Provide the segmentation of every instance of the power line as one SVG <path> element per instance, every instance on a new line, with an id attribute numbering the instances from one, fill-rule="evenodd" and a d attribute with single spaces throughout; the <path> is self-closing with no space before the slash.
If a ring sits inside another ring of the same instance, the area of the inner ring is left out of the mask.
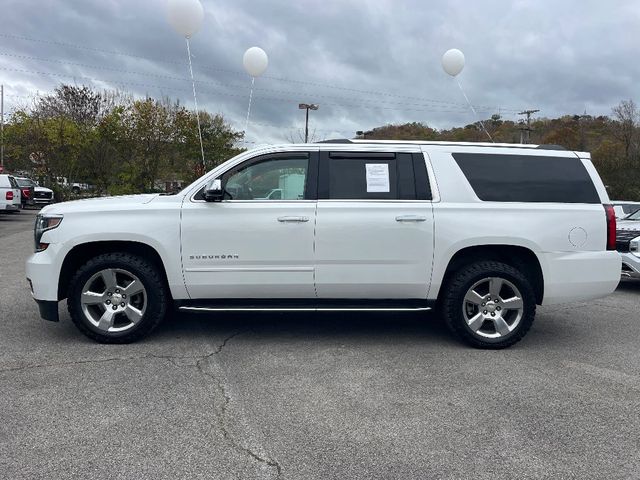
<path id="1" fill-rule="evenodd" d="M 70 66 L 123 73 L 161 79 L 180 81 L 191 81 L 189 78 L 143 72 L 139 72 L 110 67 L 92 65 L 81 63 L 29 56 L 0 52 L 0 56 L 22 59 L 40 61 L 53 63 Z M 354 100 L 348 98 L 336 96 L 319 94 L 304 94 L 296 91 L 271 89 L 256 87 L 255 90 L 271 93 L 295 95 L 304 95 L 319 98 L 325 98 L 339 100 Z M 195 80 L 196 84 L 227 87 L 241 89 L 247 89 L 248 85 L 244 85 L 203 80 Z M 418 103 L 396 102 L 391 103 L 390 101 L 375 99 L 379 101 L 385 102 L 391 105 L 406 106 L 417 106 L 432 107 L 432 105 L 427 105 Z M 440 103 L 447 106 L 455 106 L 464 107 L 466 112 L 466 105 L 457 102 L 437 101 L 428 100 L 427 102 L 436 103 Z M 483 111 L 490 111 L 493 107 L 483 106 L 475 106 Z"/>
<path id="2" fill-rule="evenodd" d="M 262 78 L 279 81 L 325 88 L 335 89 L 349 92 L 388 97 L 422 101 L 422 102 L 464 106 L 465 104 L 441 100 L 369 90 L 365 90 L 322 83 L 311 81 L 292 79 L 267 75 L 263 75 Z M 133 54 L 125 52 L 107 50 L 64 42 L 40 39 L 19 35 L 0 33 L 0 37 L 8 38 L 72 48 L 99 53 L 122 56 L 175 65 L 187 66 L 187 63 L 180 61 L 169 60 Z M 237 70 L 227 69 L 220 67 L 204 66 L 200 65 L 198 69 L 229 73 L 236 75 L 247 76 L 246 72 Z M 495 110 L 495 107 L 482 105 L 476 108 L 492 109 Z M 517 112 L 516 109 L 503 108 L 503 110 Z M 37 59 L 39 60 L 50 61 L 47 59 Z M 80 66 L 91 67 L 87 65 L 78 65 Z M 296 94 L 301 94 L 301 92 L 296 92 Z"/>
<path id="3" fill-rule="evenodd" d="M 1 70 L 19 73 L 24 73 L 35 74 L 45 76 L 87 80 L 96 83 L 119 85 L 127 85 L 145 88 L 151 88 L 161 90 L 177 91 L 189 93 L 188 89 L 119 80 L 107 80 L 94 77 L 55 73 L 5 67 L 0 67 Z M 353 103 L 323 102 L 323 105 L 327 105 L 336 107 L 363 108 L 398 111 L 415 111 L 435 113 L 466 113 L 466 109 L 458 108 L 443 109 L 433 108 L 427 105 L 415 105 L 418 107 L 430 107 L 428 108 L 415 108 L 411 106 L 385 106 L 378 103 L 365 102 Z M 246 94 L 237 94 L 219 91 L 205 90 L 200 89 L 201 92 L 221 96 L 241 98 L 246 98 Z M 261 96 L 260 101 L 273 101 L 291 103 L 295 103 L 296 99 L 292 98 Z M 477 110 L 482 113 L 487 113 L 494 110 Z M 322 98 L 322 96 L 316 95 L 309 95 L 313 98 Z"/>

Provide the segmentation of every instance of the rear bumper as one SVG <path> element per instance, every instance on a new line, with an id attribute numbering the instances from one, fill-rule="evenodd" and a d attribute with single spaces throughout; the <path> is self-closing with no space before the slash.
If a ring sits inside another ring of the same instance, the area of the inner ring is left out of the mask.
<path id="1" fill-rule="evenodd" d="M 558 252 L 546 253 L 541 255 L 544 279 L 544 294 L 543 305 L 550 305 L 598 298 L 606 296 L 613 292 L 619 284 L 622 261 L 619 253 L 615 251 L 600 251 L 598 252 Z"/>
<path id="2" fill-rule="evenodd" d="M 640 279 L 640 257 L 635 255 L 632 253 L 626 252 L 628 253 L 620 253 L 622 260 L 622 278 L 633 278 Z"/>
<path id="3" fill-rule="evenodd" d="M 4 208 L 4 211 L 10 212 L 19 211 L 20 209 L 20 204 L 6 204 Z"/>

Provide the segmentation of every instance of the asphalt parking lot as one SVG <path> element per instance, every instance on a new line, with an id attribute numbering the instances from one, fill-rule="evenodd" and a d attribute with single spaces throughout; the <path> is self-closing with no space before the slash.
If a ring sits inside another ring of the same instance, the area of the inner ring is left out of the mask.
<path id="1" fill-rule="evenodd" d="M 513 348 L 502 351 L 475 351 L 455 342 L 435 317 L 421 314 L 283 314 L 277 315 L 173 316 L 144 341 L 133 345 L 107 346 L 90 342 L 75 329 L 61 303 L 61 323 L 41 321 L 24 279 L 24 261 L 32 250 L 33 210 L 0 219 L 0 478 L 245 479 L 261 478 L 314 479 L 525 479 L 631 479 L 640 477 L 640 283 L 624 282 L 612 296 L 594 302 L 542 308 L 529 335 Z"/>

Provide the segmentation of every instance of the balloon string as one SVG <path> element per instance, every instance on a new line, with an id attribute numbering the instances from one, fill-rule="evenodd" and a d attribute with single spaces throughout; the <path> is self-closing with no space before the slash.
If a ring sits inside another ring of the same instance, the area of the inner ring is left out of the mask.
<path id="1" fill-rule="evenodd" d="M 205 167 L 205 160 L 201 128 L 197 98 L 195 84 L 192 67 L 190 48 L 189 38 L 187 35 L 186 40 L 186 44 L 188 56 L 189 64 L 189 68 L 192 84 L 193 94 L 196 113 L 196 117 L 199 137 L 200 145 L 202 160 L 202 164 L 203 170 Z"/>
<path id="2" fill-rule="evenodd" d="M 492 142 L 493 142 L 493 140 L 491 136 L 488 131 L 487 131 L 483 122 L 480 118 L 477 112 L 467 96 L 458 78 L 455 78 L 457 84 L 460 90 L 466 101 L 478 120 L 483 130 Z"/>
<path id="3" fill-rule="evenodd" d="M 252 77 L 252 78 L 249 101 L 246 119 L 244 131 L 245 135 L 245 139 L 246 141 L 246 136 L 250 114 L 252 101 L 253 87 L 254 87 L 255 77 Z"/>

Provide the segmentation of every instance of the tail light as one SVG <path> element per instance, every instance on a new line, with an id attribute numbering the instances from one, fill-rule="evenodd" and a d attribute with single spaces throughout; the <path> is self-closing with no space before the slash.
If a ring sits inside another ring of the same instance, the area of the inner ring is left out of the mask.
<path id="1" fill-rule="evenodd" d="M 6 194 L 6 200 L 11 201 L 9 200 L 13 200 L 14 196 L 13 191 L 7 191 Z"/>
<path id="2" fill-rule="evenodd" d="M 25 188 L 20 191 L 22 191 L 22 195 L 26 198 L 29 198 L 30 194 L 30 192 L 28 188 Z"/>
<path id="3" fill-rule="evenodd" d="M 616 250 L 616 217 L 613 205 L 604 205 L 605 210 L 606 214 L 607 228 L 607 250 Z"/>

